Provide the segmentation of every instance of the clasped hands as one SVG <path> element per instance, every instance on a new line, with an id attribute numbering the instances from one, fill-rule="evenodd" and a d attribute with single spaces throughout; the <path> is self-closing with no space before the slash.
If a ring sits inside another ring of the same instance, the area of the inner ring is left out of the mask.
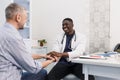
<path id="1" fill-rule="evenodd" d="M 58 52 L 53 51 L 51 52 L 50 52 L 46 55 L 54 59 L 54 62 L 58 61 L 59 58 L 62 57 L 62 54 Z"/>

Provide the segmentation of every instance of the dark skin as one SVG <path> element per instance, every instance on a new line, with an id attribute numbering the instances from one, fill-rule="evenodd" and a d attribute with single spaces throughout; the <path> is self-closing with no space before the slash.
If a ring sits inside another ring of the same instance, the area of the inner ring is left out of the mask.
<path id="1" fill-rule="evenodd" d="M 72 22 L 68 20 L 64 20 L 62 23 L 62 28 L 65 33 L 65 34 L 70 35 L 74 33 L 74 31 L 73 26 L 74 26 Z M 58 57 L 68 57 L 69 56 L 67 52 L 60 53 L 58 52 L 53 51 L 51 52 L 50 52 L 47 54 L 53 57 L 55 56 Z"/>

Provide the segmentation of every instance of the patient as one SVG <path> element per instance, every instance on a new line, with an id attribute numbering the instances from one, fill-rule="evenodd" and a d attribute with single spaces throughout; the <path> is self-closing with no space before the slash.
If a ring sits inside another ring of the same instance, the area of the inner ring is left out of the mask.
<path id="1" fill-rule="evenodd" d="M 9 4 L 5 10 L 6 23 L 1 27 L 0 28 L 0 80 L 44 80 L 47 74 L 46 70 L 44 69 L 43 68 L 47 66 L 51 63 L 55 61 L 55 56 L 54 58 L 49 56 L 50 55 L 45 55 L 35 54 L 31 55 L 25 45 L 23 39 L 20 35 L 18 31 L 19 29 L 23 29 L 25 24 L 27 20 L 27 12 L 25 8 L 15 3 L 11 3 L 10 6 Z M 39 62 L 34 60 L 35 59 L 39 59 L 41 58 L 46 58 L 47 60 L 43 62 Z M 27 72 L 22 72 L 24 70 Z"/>

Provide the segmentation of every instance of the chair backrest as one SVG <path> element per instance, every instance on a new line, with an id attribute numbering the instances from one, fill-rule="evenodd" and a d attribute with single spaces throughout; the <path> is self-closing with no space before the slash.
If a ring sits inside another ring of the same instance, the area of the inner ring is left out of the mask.
<path id="1" fill-rule="evenodd" d="M 119 52 L 120 54 L 120 43 L 119 43 L 115 46 L 114 50 L 115 52 Z"/>

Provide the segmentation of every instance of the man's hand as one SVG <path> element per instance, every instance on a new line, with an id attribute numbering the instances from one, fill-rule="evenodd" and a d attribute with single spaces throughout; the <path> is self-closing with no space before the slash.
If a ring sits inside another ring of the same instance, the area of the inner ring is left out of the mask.
<path id="1" fill-rule="evenodd" d="M 42 63 L 42 67 L 46 67 L 47 66 L 53 62 L 55 62 L 59 59 L 56 57 L 52 57 L 49 55 L 48 54 L 45 58 L 47 59 L 43 62 Z"/>
<path id="2" fill-rule="evenodd" d="M 52 60 L 54 62 L 58 61 L 58 57 L 49 55 L 46 55 L 46 59 L 48 60 Z"/>
<path id="3" fill-rule="evenodd" d="M 50 55 L 52 57 L 56 56 L 57 57 L 62 57 L 62 54 L 58 52 L 53 51 L 51 52 L 50 52 L 46 55 Z"/>

